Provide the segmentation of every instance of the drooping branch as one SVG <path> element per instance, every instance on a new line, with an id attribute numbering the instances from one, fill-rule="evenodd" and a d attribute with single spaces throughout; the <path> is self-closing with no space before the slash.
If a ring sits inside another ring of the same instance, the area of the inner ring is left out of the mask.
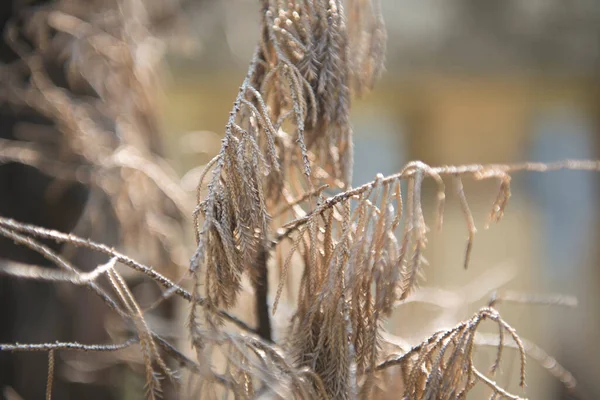
<path id="1" fill-rule="evenodd" d="M 392 357 L 377 365 L 375 369 L 381 371 L 394 366 L 402 366 L 407 368 L 404 397 L 412 399 L 424 397 L 431 398 L 446 398 L 450 393 L 457 392 L 462 388 L 466 391 L 470 390 L 479 381 L 491 388 L 494 392 L 511 399 L 521 399 L 521 397 L 508 393 L 489 378 L 474 367 L 473 358 L 474 347 L 477 343 L 478 328 L 484 320 L 495 321 L 501 331 L 505 331 L 511 336 L 520 355 L 520 386 L 524 389 L 525 381 L 525 348 L 522 341 L 516 334 L 513 328 L 504 321 L 493 308 L 483 308 L 470 319 L 459 324 L 454 328 L 434 333 L 430 338 L 400 355 Z M 503 343 L 500 339 L 495 346 L 499 349 L 494 365 L 497 369 L 502 353 Z"/>
<path id="2" fill-rule="evenodd" d="M 590 160 L 566 160 L 548 163 L 489 164 L 485 165 L 477 164 L 457 166 L 432 167 L 420 162 L 413 162 L 398 173 L 383 178 L 379 182 L 375 180 L 362 185 L 356 188 L 342 192 L 323 201 L 320 206 L 309 212 L 306 216 L 289 222 L 280 229 L 272 242 L 272 246 L 276 246 L 281 240 L 289 236 L 291 232 L 308 222 L 313 215 L 321 214 L 326 210 L 337 204 L 348 200 L 373 189 L 377 183 L 382 184 L 388 184 L 400 180 L 406 180 L 414 176 L 418 170 L 422 170 L 428 175 L 451 176 L 470 176 L 476 180 L 494 178 L 502 174 L 527 171 L 532 172 L 546 172 L 562 170 L 587 171 L 600 171 L 600 161 Z"/>
<path id="3" fill-rule="evenodd" d="M 176 295 L 188 301 L 192 301 L 192 294 L 153 269 L 140 263 L 129 257 L 105 245 L 94 242 L 90 240 L 81 238 L 75 235 L 55 231 L 36 226 L 25 224 L 6 218 L 0 216 L 0 232 L 11 230 L 15 232 L 21 232 L 36 237 L 53 240 L 62 243 L 68 243 L 78 247 L 82 247 L 114 257 L 116 261 L 146 275 L 160 285 L 169 290 L 173 290 Z M 219 315 L 237 326 L 241 329 L 250 332 L 255 331 L 238 318 L 224 311 L 218 310 Z M 205 301 L 202 297 L 196 300 L 200 306 L 204 305 Z M 25 238 L 23 238 L 23 245 L 29 241 Z M 13 232 L 9 237 L 14 238 L 16 237 Z M 59 258 L 55 258 L 59 262 L 64 262 Z M 75 280 L 82 280 L 81 275 Z"/>

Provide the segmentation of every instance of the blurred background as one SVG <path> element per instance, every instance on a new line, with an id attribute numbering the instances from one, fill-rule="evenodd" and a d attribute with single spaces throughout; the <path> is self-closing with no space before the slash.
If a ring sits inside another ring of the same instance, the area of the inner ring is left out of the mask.
<path id="1" fill-rule="evenodd" d="M 420 160 L 430 165 L 562 160 L 566 158 L 600 159 L 600 1 L 592 0 L 381 0 L 388 36 L 386 71 L 372 92 L 352 102 L 355 150 L 354 187 L 371 180 L 379 173 L 390 174 L 398 171 L 410 160 Z M 449 182 L 443 232 L 431 232 L 426 256 L 430 264 L 425 270 L 424 294 L 440 294 L 438 304 L 411 302 L 400 306 L 386 328 L 413 345 L 437 330 L 453 326 L 487 303 L 494 290 L 536 295 L 555 294 L 575 296 L 580 304 L 575 308 L 547 305 L 500 303 L 496 307 L 521 336 L 542 347 L 576 377 L 582 399 L 600 399 L 600 230 L 600 176 L 590 172 L 515 173 L 512 182 L 513 195 L 502 221 L 486 230 L 487 217 L 497 193 L 496 182 L 463 182 L 478 229 L 468 270 L 462 268 L 468 229 Z M 189 194 L 194 192 L 201 169 L 219 150 L 227 118 L 259 35 L 260 6 L 256 0 L 188 0 L 181 20 L 165 29 L 165 42 L 153 42 L 143 50 L 165 55 L 165 66 L 157 80 L 162 88 L 157 107 L 163 150 Z M 527 366 L 528 399 L 569 399 L 561 384 L 532 359 Z M 499 384 L 515 393 L 521 393 L 517 387 L 517 354 L 507 351 Z M 82 386 L 91 383 L 92 367 L 75 354 L 68 371 Z M 424 193 L 427 223 L 434 227 L 435 192 L 432 184 Z M 107 340 L 89 332 L 101 330 L 101 317 L 81 329 L 87 342 Z M 165 311 L 167 321 L 177 313 L 182 327 L 188 308 L 183 306 Z M 72 320 L 90 318 L 89 304 L 81 304 Z M 188 339 L 170 322 L 161 327 L 175 338 Z M 173 280 L 182 271 L 165 261 L 161 266 Z M 41 356 L 40 386 L 43 391 L 47 358 Z M 96 239 L 115 244 L 117 236 L 110 231 Z M 143 398 L 141 393 L 130 393 L 127 388 L 115 398 Z M 147 244 L 133 255 L 150 258 Z M 88 394 L 71 391 L 71 398 L 95 398 Z M 121 382 L 130 376 L 125 373 L 109 378 Z M 6 281 L 0 280 L 0 294 L 6 293 Z M 484 353 L 482 361 L 489 365 L 494 360 Z M 97 398 L 110 398 L 108 392 L 97 392 Z M 26 311 L 41 303 L 32 299 Z M 21 385 L 31 386 L 32 373 Z M 22 341 L 47 340 L 19 336 Z M 137 386 L 144 383 L 137 377 L 131 378 Z M 101 261 L 88 259 L 91 268 Z M 141 283 L 136 293 L 146 293 Z M 179 260 L 186 264 L 185 250 Z M 31 316 L 32 323 L 43 323 Z M 123 358 L 135 358 L 129 352 Z"/>
<path id="2" fill-rule="evenodd" d="M 565 158 L 600 158 L 600 2 L 593 0 L 505 0 L 381 0 L 388 33 L 387 70 L 372 92 L 352 104 L 355 140 L 354 186 L 370 181 L 379 172 L 390 175 L 411 160 L 421 160 L 429 165 L 561 160 Z M 490 291 L 500 287 L 530 294 L 559 293 L 578 297 L 578 308 L 521 304 L 499 304 L 499 310 L 524 338 L 534 341 L 574 374 L 584 399 L 600 398 L 600 349 L 597 344 L 600 337 L 600 177 L 595 173 L 577 172 L 514 174 L 511 200 L 503 221 L 484 230 L 497 188 L 496 182 L 465 182 L 465 189 L 478 227 L 469 270 L 462 267 L 468 229 L 455 197 L 449 194 L 443 232 L 431 233 L 424 287 L 446 288 L 448 309 L 422 304 L 402 305 L 388 328 L 413 344 L 439 328 L 450 327 L 487 302 Z M 182 173 L 211 159 L 218 150 L 225 122 L 258 36 L 258 4 L 252 0 L 226 0 L 203 3 L 191 16 L 190 41 L 178 41 L 179 53 L 169 53 L 164 100 L 164 129 L 170 136 L 171 150 Z M 560 384 L 532 360 L 527 364 L 529 399 L 567 399 Z M 514 368 L 512 380 L 499 382 L 517 393 L 516 358 L 505 360 L 504 373 Z M 428 217 L 432 227 L 434 219 L 432 189 Z"/>

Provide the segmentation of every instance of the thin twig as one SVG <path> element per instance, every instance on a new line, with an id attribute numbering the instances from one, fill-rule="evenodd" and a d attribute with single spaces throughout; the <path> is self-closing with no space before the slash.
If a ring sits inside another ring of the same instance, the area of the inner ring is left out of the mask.
<path id="1" fill-rule="evenodd" d="M 411 168 L 406 168 L 396 174 L 390 175 L 380 180 L 375 180 L 353 189 L 335 195 L 323 201 L 321 205 L 310 212 L 305 216 L 289 222 L 280 229 L 272 242 L 272 247 L 276 246 L 281 240 L 287 237 L 301 226 L 307 223 L 314 215 L 319 214 L 335 205 L 372 189 L 377 183 L 384 184 L 399 180 L 405 180 L 414 176 L 418 170 L 424 170 L 428 173 L 441 176 L 452 175 L 457 176 L 477 174 L 480 180 L 487 175 L 500 172 L 509 173 L 522 171 L 543 172 L 563 170 L 600 171 L 600 161 L 588 160 L 565 160 L 551 163 L 528 163 L 506 164 L 490 164 L 486 165 L 476 164 L 457 166 L 451 166 L 431 167 L 419 161 L 413 162 Z"/>
<path id="2" fill-rule="evenodd" d="M 166 288 L 175 290 L 175 294 L 188 301 L 192 301 L 192 296 L 190 292 L 182 288 L 150 267 L 148 267 L 132 259 L 105 245 L 94 242 L 90 240 L 81 238 L 72 234 L 67 234 L 32 225 L 21 223 L 11 219 L 0 216 L 0 231 L 2 226 L 12 229 L 19 232 L 23 232 L 40 238 L 51 239 L 60 243 L 69 243 L 78 247 L 84 247 L 116 258 L 117 261 L 131 268 L 148 276 L 156 282 Z M 223 310 L 218 310 L 219 315 L 240 328 L 240 329 L 254 333 L 255 331 L 244 322 Z M 203 307 L 205 302 L 204 298 L 200 298 L 197 303 Z"/>
<path id="3" fill-rule="evenodd" d="M 536 361 L 553 376 L 561 382 L 570 393 L 577 394 L 576 391 L 577 382 L 573 375 L 567 370 L 554 358 L 547 354 L 544 350 L 534 343 L 528 340 L 521 338 L 526 354 Z M 493 335 L 488 334 L 478 333 L 475 340 L 475 344 L 481 346 L 489 346 L 496 347 L 500 344 L 498 338 Z M 504 346 L 519 350 L 519 348 L 517 344 L 513 342 L 506 342 Z"/>
<path id="4" fill-rule="evenodd" d="M 577 297 L 560 294 L 539 294 L 539 295 L 520 293 L 513 291 L 506 290 L 500 291 L 495 290 L 490 297 L 489 306 L 493 307 L 499 303 L 509 302 L 536 305 L 559 306 L 571 308 L 577 307 L 578 303 Z"/>
<path id="5" fill-rule="evenodd" d="M 46 400 L 51 400 L 52 396 L 52 390 L 54 379 L 55 362 L 54 357 L 55 351 L 53 350 L 49 350 L 48 353 L 48 370 L 46 388 Z"/>
<path id="6" fill-rule="evenodd" d="M 21 352 L 41 351 L 62 350 L 68 350 L 88 352 L 97 352 L 116 351 L 124 349 L 140 341 L 138 338 L 131 338 L 120 344 L 93 344 L 89 345 L 76 342 L 61 342 L 32 344 L 22 344 L 18 343 L 12 344 L 0 344 L 0 351 Z"/>

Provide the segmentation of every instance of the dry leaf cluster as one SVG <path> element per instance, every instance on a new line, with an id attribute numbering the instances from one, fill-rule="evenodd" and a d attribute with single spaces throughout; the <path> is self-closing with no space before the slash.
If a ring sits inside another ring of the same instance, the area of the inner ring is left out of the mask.
<path id="1" fill-rule="evenodd" d="M 442 229 L 446 193 L 455 193 L 466 220 L 465 268 L 468 263 L 476 229 L 461 180 L 498 180 L 499 192 L 489 214 L 489 222 L 500 221 L 510 197 L 510 174 L 521 171 L 600 170 L 598 161 L 567 161 L 548 164 L 430 166 L 415 161 L 393 176 L 380 176 L 360 187 L 351 188 L 352 133 L 349 121 L 351 94 L 361 94 L 371 88 L 382 70 L 386 34 L 377 0 L 262 0 L 260 40 L 230 114 L 220 152 L 207 166 L 199 182 L 194 217 L 197 245 L 189 267 L 194 287 L 190 292 L 152 268 L 109 247 L 79 237 L 0 218 L 0 234 L 39 253 L 57 265 L 57 270 L 9 263 L 0 273 L 12 277 L 87 286 L 130 328 L 131 335 L 118 344 L 88 345 L 77 343 L 1 344 L 2 351 L 46 351 L 49 355 L 47 398 L 51 396 L 56 354 L 63 351 L 114 352 L 137 346 L 144 367 L 149 399 L 161 393 L 161 376 L 170 378 L 185 398 L 271 398 L 326 399 L 384 398 L 463 399 L 476 384 L 487 386 L 493 398 L 522 398 L 501 388 L 494 380 L 506 347 L 514 347 L 520 356 L 520 384 L 524 387 L 526 353 L 543 364 L 571 390 L 575 379 L 542 350 L 520 338 L 494 307 L 499 298 L 456 327 L 436 333 L 412 349 L 400 344 L 382 327 L 395 308 L 413 293 L 424 267 L 428 228 L 422 205 L 423 180 L 431 178 L 437 187 L 436 229 Z M 107 194 L 133 242 L 122 246 L 132 251 L 153 247 L 158 239 L 172 257 L 184 232 L 178 219 L 190 210 L 188 196 L 147 139 L 154 136 L 155 109 L 148 91 L 153 85 L 145 55 L 152 42 L 142 2 L 119 0 L 116 13 L 94 11 L 87 20 L 75 10 L 56 7 L 37 11 L 39 32 L 34 49 L 26 48 L 9 29 L 8 37 L 21 58 L 17 66 L 5 66 L 11 74 L 26 73 L 20 80 L 2 81 L 12 94 L 5 101 L 26 102 L 55 121 L 64 135 L 55 147 L 45 148 L 2 141 L 0 159 L 36 166 L 61 179 L 84 181 Z M 117 266 L 129 267 L 153 280 L 165 290 L 155 305 L 173 295 L 190 302 L 189 338 L 196 355 L 185 355 L 156 332 L 148 321 L 152 307 L 142 309 Z M 44 69 L 43 54 L 59 40 L 69 40 L 71 78 L 93 88 L 98 97 L 86 103 L 50 81 Z M 109 261 L 86 273 L 40 242 L 43 238 L 104 254 Z M 246 277 L 251 281 L 255 302 L 255 320 L 242 320 L 231 313 L 239 299 Z M 277 332 L 282 339 L 274 342 L 272 318 L 284 304 L 294 310 L 286 332 Z M 488 372 L 475 366 L 473 356 L 478 347 L 493 345 L 498 356 Z M 496 336 L 484 336 L 478 331 L 485 320 L 496 325 Z M 279 278 L 278 288 L 268 288 L 269 273 Z M 155 226 L 159 237 L 149 238 L 144 226 Z M 299 282 L 288 279 L 292 271 L 299 271 Z M 284 300 L 283 292 L 297 294 L 293 301 Z M 57 32 L 52 38 L 43 33 L 48 27 Z M 105 119 L 115 124 L 109 128 L 101 124 Z"/>

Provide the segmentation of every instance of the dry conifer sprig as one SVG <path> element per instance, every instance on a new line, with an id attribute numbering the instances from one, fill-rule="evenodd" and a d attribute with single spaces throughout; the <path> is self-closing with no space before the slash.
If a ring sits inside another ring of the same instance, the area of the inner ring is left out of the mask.
<path id="1" fill-rule="evenodd" d="M 421 187 L 425 176 L 429 176 L 436 182 L 438 189 L 438 205 L 437 226 L 441 228 L 445 195 L 444 175 L 458 180 L 469 176 L 476 180 L 493 178 L 500 180 L 499 193 L 488 218 L 495 222 L 501 218 L 510 196 L 509 173 L 519 171 L 546 171 L 564 168 L 596 171 L 600 170 L 600 162 L 588 161 L 567 161 L 549 164 L 529 163 L 510 165 L 468 165 L 457 167 L 431 167 L 419 162 L 411 162 L 399 173 L 388 177 L 378 176 L 374 181 L 326 199 L 303 217 L 295 219 L 282 228 L 273 243 L 278 246 L 283 239 L 289 239 L 291 246 L 283 265 L 280 284 L 273 307 L 275 313 L 294 254 L 299 252 L 299 262 L 303 269 L 296 311 L 292 320 L 289 347 L 299 364 L 312 368 L 322 379 L 332 398 L 343 398 L 351 393 L 347 381 L 355 371 L 364 379 L 361 389 L 361 397 L 368 395 L 373 379 L 371 375 L 379 358 L 381 323 L 390 315 L 398 301 L 406 298 L 416 286 L 421 267 L 426 262 L 423 254 L 427 241 L 426 234 L 428 230 L 421 205 Z M 465 261 L 471 249 L 475 226 L 463 191 L 459 190 L 458 197 L 462 201 L 469 232 Z M 406 194 L 401 192 L 401 180 L 409 180 Z M 396 228 L 404 224 L 400 237 L 396 237 Z M 339 392 L 340 381 L 346 389 L 345 396 Z M 355 356 L 350 362 L 345 358 L 351 353 Z M 419 398 L 414 392 L 406 398 Z"/>
<path id="2" fill-rule="evenodd" d="M 195 212 L 198 247 L 190 265 L 196 284 L 192 294 L 150 267 L 106 246 L 75 236 L 24 224 L 0 216 L 0 234 L 44 256 L 59 268 L 54 270 L 16 264 L 3 265 L 0 274 L 14 278 L 67 283 L 87 287 L 122 319 L 126 334 L 118 344 L 93 345 L 69 342 L 0 345 L 0 351 L 48 351 L 47 398 L 51 398 L 57 354 L 62 351 L 113 352 L 138 347 L 150 399 L 161 393 L 160 375 L 179 378 L 166 359 L 167 355 L 189 372 L 188 392 L 178 385 L 181 394 L 190 398 L 331 399 L 384 398 L 386 378 L 401 383 L 405 399 L 462 399 L 477 384 L 488 387 L 494 398 L 520 398 L 497 385 L 492 378 L 499 368 L 505 347 L 515 348 L 520 354 L 520 385 L 524 385 L 525 353 L 529 353 L 570 389 L 576 385 L 573 377 L 536 346 L 520 339 L 492 306 L 500 300 L 515 301 L 516 296 L 495 297 L 488 307 L 450 329 L 436 333 L 411 349 L 392 356 L 388 348 L 398 347 L 381 328 L 387 317 L 414 290 L 423 267 L 428 228 L 421 203 L 421 189 L 424 179 L 432 178 L 438 187 L 437 227 L 441 229 L 447 180 L 452 180 L 468 227 L 466 267 L 476 230 L 461 180 L 498 179 L 500 188 L 488 220 L 499 221 L 510 197 L 510 173 L 564 169 L 600 171 L 600 161 L 432 167 L 413 161 L 397 174 L 377 179 L 354 189 L 348 187 L 352 162 L 351 130 L 348 121 L 351 91 L 360 93 L 371 87 L 382 68 L 385 34 L 378 3 L 367 0 L 331 0 L 263 0 L 261 39 L 230 114 L 220 154 L 209 163 L 198 189 L 199 202 Z M 42 40 L 35 49 L 22 50 L 16 37 L 13 42 L 32 81 L 14 80 L 23 86 L 7 83 L 13 102 L 29 102 L 55 122 L 66 139 L 58 148 L 0 141 L 0 159 L 25 163 L 67 180 L 85 181 L 115 195 L 114 206 L 122 216 L 145 200 L 158 215 L 167 218 L 163 198 L 184 213 L 190 202 L 143 136 L 153 125 L 144 85 L 134 80 L 145 74 L 136 68 L 133 48 L 146 39 L 144 18 L 129 18 L 142 4 L 135 0 L 119 0 L 121 16 L 107 26 L 61 9 L 44 9 L 39 20 L 74 39 L 87 57 L 73 61 L 74 78 L 86 80 L 104 100 L 142 105 L 142 109 L 129 109 L 118 130 L 106 129 L 97 121 L 105 109 L 82 104 L 48 79 L 38 56 L 45 53 Z M 198 360 L 189 359 L 156 332 L 146 314 L 172 294 L 191 303 L 190 332 Z M 273 344 L 267 302 L 267 269 L 278 271 L 280 280 L 271 313 L 277 312 L 291 269 L 301 270 L 297 299 L 285 339 Z M 117 263 L 147 276 L 166 290 L 151 307 L 142 308 L 116 267 Z M 43 238 L 105 254 L 111 260 L 86 273 L 43 244 Z M 256 293 L 258 328 L 254 330 L 227 310 L 235 304 L 244 272 L 252 279 Z M 124 68 L 127 99 L 111 86 L 102 86 L 102 71 L 90 69 L 97 64 L 108 70 Z M 487 374 L 474 367 L 473 356 L 478 346 L 495 346 L 497 358 Z M 158 207 L 121 178 L 129 172 L 141 178 L 143 189 L 160 192 Z M 482 322 L 491 321 L 498 328 L 493 340 L 479 333 Z M 211 171 L 206 197 L 201 201 L 203 178 Z M 322 195 L 328 186 L 343 191 L 326 199 Z M 174 242 L 179 237 L 169 229 L 162 235 Z M 98 49 L 97 42 L 106 40 L 115 46 Z M 54 161 L 62 150 L 71 155 L 60 162 Z M 139 25 L 132 29 L 123 26 L 129 22 Z"/>
<path id="3" fill-rule="evenodd" d="M 60 270 L 50 270 L 38 267 L 10 264 L 0 267 L 0 274 L 15 278 L 54 282 L 62 282 L 85 286 L 100 298 L 110 310 L 116 313 L 130 329 L 134 336 L 121 344 L 89 345 L 74 342 L 37 344 L 0 344 L 0 351 L 60 351 L 109 352 L 122 350 L 135 344 L 139 344 L 141 357 L 140 363 L 145 367 L 148 398 L 155 398 L 160 394 L 161 388 L 160 376 L 165 375 L 176 382 L 179 378 L 167 365 L 163 358 L 164 353 L 175 359 L 182 366 L 196 374 L 202 370 L 198 364 L 186 357 L 168 342 L 150 328 L 144 315 L 149 310 L 142 310 L 121 276 L 115 269 L 117 263 L 142 273 L 166 289 L 189 302 L 193 299 L 191 294 L 156 271 L 106 246 L 76 236 L 21 223 L 0 216 L 0 235 L 8 238 L 40 254 L 55 264 Z M 41 238 L 85 248 L 111 257 L 110 261 L 89 273 L 85 273 L 61 256 L 39 242 Z M 242 331 L 246 331 L 249 343 L 260 343 L 260 339 L 256 338 L 252 330 L 243 322 L 225 312 L 221 312 L 220 317 L 238 326 Z M 212 383 L 216 380 L 222 385 L 228 385 L 226 380 L 220 380 L 211 374 Z M 109 285 L 103 285 L 101 281 L 106 275 Z M 202 298 L 197 300 L 201 306 L 205 306 L 206 302 Z"/>
<path id="4" fill-rule="evenodd" d="M 279 205 L 282 197 L 302 197 L 311 190 L 317 175 L 325 175 L 341 185 L 348 185 L 352 162 L 351 130 L 348 121 L 350 98 L 350 78 L 354 79 L 356 87 L 369 86 L 381 68 L 385 34 L 376 7 L 365 1 L 352 2 L 352 6 L 363 19 L 349 22 L 368 26 L 377 38 L 363 44 L 365 38 L 354 32 L 355 40 L 362 50 L 355 55 L 355 63 L 372 65 L 363 69 L 359 77 L 352 72 L 348 60 L 350 49 L 344 8 L 340 0 L 307 0 L 287 2 L 264 0 L 261 39 L 236 99 L 227 124 L 221 150 L 209 167 L 213 169 L 206 197 L 195 210 L 198 247 L 191 263 L 191 269 L 199 281 L 198 266 L 205 266 L 202 277 L 207 300 L 211 306 L 228 308 L 234 304 L 241 286 L 241 274 L 248 273 L 259 292 L 257 277 L 265 276 L 271 221 L 270 215 Z M 194 309 L 189 319 L 193 330 L 197 328 L 198 318 Z M 203 227 L 197 222 L 201 213 L 204 219 Z M 298 182 L 304 176 L 304 183 Z M 313 165 L 319 166 L 314 172 Z"/>
<path id="5" fill-rule="evenodd" d="M 466 394 L 474 387 L 477 382 L 481 382 L 490 387 L 493 394 L 512 399 L 520 399 L 520 397 L 509 393 L 500 387 L 491 379 L 474 367 L 473 362 L 473 353 L 477 344 L 476 335 L 480 324 L 486 320 L 494 321 L 498 326 L 500 339 L 497 344 L 497 356 L 489 371 L 492 375 L 497 371 L 500 365 L 504 345 L 504 334 L 508 333 L 516 345 L 520 355 L 520 378 L 519 385 L 523 388 L 525 384 L 525 361 L 526 353 L 523 345 L 515 330 L 503 320 L 494 308 L 483 308 L 470 319 L 449 330 L 437 332 L 424 342 L 397 357 L 391 357 L 375 367 L 378 371 L 400 364 L 402 379 L 405 387 L 404 398 L 411 399 L 429 398 L 436 399 L 443 399 L 466 398 Z"/>
<path id="6" fill-rule="evenodd" d="M 328 186 L 346 189 L 352 160 L 351 131 L 348 122 L 350 86 L 358 91 L 371 85 L 381 68 L 384 33 L 377 5 L 367 1 L 350 2 L 351 18 L 347 21 L 340 1 L 309 1 L 285 2 L 263 1 L 262 37 L 231 113 L 220 153 L 205 171 L 213 170 L 206 195 L 196 208 L 197 250 L 190 264 L 196 280 L 195 296 L 200 297 L 202 284 L 208 305 L 202 319 L 199 306 L 193 307 L 190 319 L 192 339 L 204 363 L 226 335 L 214 311 L 234 306 L 245 272 L 253 281 L 257 299 L 258 329 L 271 341 L 269 320 L 264 321 L 267 265 L 279 268 L 280 282 L 271 312 L 275 314 L 292 265 L 302 264 L 296 309 L 291 321 L 285 347 L 297 368 L 309 370 L 317 377 L 328 398 L 370 398 L 376 391 L 381 355 L 381 325 L 401 299 L 405 299 L 416 286 L 424 259 L 428 229 L 421 203 L 421 188 L 425 178 L 432 178 L 438 186 L 438 230 L 442 226 L 447 177 L 451 177 L 467 223 L 468 237 L 464 263 L 467 267 L 476 229 L 462 184 L 464 178 L 499 180 L 500 188 L 488 222 L 500 221 L 510 195 L 510 173 L 520 171 L 543 171 L 561 168 L 599 170 L 598 162 L 568 162 L 551 164 L 479 165 L 434 168 L 414 161 L 394 176 L 379 176 L 372 182 L 325 199 L 320 196 Z M 482 382 L 499 395 L 516 399 L 471 365 L 475 333 L 482 319 L 491 319 L 519 343 L 515 333 L 492 309 L 485 309 L 441 338 L 431 337 L 426 347 L 433 359 L 416 360 L 415 371 L 426 371 L 407 381 L 406 398 L 451 398 L 464 396 L 478 382 Z M 362 65 L 365 76 L 352 76 L 348 65 Z M 238 371 L 242 363 L 229 361 L 226 368 Z M 274 250 L 279 254 L 274 263 L 269 263 L 269 253 Z M 402 193 L 401 180 L 408 183 L 407 193 Z M 396 238 L 396 228 L 402 228 L 402 234 Z"/>

